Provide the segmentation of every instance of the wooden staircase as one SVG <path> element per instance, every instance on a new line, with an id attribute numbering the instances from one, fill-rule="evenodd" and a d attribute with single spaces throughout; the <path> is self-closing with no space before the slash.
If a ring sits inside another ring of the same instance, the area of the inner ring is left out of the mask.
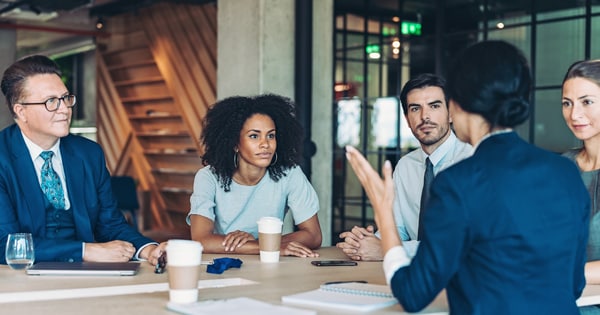
<path id="1" fill-rule="evenodd" d="M 190 102 L 180 94 L 191 94 L 181 82 L 189 79 L 180 72 L 175 74 L 164 58 L 169 58 L 170 62 L 177 62 L 178 56 L 166 56 L 165 52 L 173 52 L 166 40 L 174 42 L 184 40 L 180 35 L 164 38 L 155 33 L 156 17 L 167 18 L 171 11 L 173 18 L 185 13 L 189 15 L 200 12 L 204 15 L 213 13 L 216 20 L 216 11 L 210 7 L 205 10 L 196 6 L 174 5 L 156 5 L 139 15 L 126 15 L 113 18 L 108 22 L 112 25 L 111 35 L 107 40 L 98 44 L 98 91 L 99 95 L 98 140 L 106 151 L 108 167 L 113 175 L 130 175 L 138 181 L 139 190 L 148 192 L 150 196 L 150 206 L 143 219 L 145 234 L 157 235 L 151 231 L 167 231 L 169 236 L 155 238 L 189 237 L 189 228 L 184 220 L 190 208 L 189 198 L 192 192 L 194 175 L 201 166 L 200 124 L 209 102 Z M 214 87 L 211 93 L 201 92 L 204 100 L 214 101 Z M 172 23 L 187 23 L 178 18 L 176 22 L 165 20 L 163 26 Z M 216 42 L 211 49 L 216 51 Z M 179 52 L 186 55 L 192 52 Z M 207 87 L 214 86 L 215 81 Z"/>

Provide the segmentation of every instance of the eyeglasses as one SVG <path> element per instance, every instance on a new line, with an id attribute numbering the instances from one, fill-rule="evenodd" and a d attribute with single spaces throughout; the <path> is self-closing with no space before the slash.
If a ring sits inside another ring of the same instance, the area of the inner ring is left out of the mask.
<path id="1" fill-rule="evenodd" d="M 43 102 L 18 103 L 24 105 L 45 105 L 47 111 L 52 112 L 57 111 L 63 102 L 67 108 L 73 108 L 76 104 L 76 95 L 66 95 L 61 97 L 52 97 Z"/>

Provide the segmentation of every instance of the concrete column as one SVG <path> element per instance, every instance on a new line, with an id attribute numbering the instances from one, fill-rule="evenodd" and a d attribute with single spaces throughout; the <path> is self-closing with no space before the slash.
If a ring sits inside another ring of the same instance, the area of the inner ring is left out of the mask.
<path id="1" fill-rule="evenodd" d="M 313 78 L 312 83 L 312 140 L 316 143 L 317 150 L 312 159 L 312 183 L 318 193 L 320 201 L 320 211 L 319 215 L 323 236 L 323 246 L 331 246 L 332 234 L 332 194 L 333 126 L 333 34 L 334 0 L 313 0 L 313 59 L 312 72 Z"/>
<path id="2" fill-rule="evenodd" d="M 0 46 L 0 76 L 16 59 L 16 30 L 12 29 L 0 29 L 0 43 L 3 43 Z M 4 95 L 0 93 L 2 101 L 0 103 L 0 130 L 14 123 L 14 121 L 7 104 L 6 103 Z"/>
<path id="3" fill-rule="evenodd" d="M 217 98 L 222 99 L 229 96 L 238 95 L 253 95 L 265 93 L 274 93 L 290 97 L 294 96 L 294 0 L 218 0 L 218 43 Z"/>

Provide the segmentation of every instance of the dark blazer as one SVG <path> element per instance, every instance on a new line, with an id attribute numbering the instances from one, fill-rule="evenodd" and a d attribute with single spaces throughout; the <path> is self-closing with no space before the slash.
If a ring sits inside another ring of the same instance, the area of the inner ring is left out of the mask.
<path id="1" fill-rule="evenodd" d="M 431 199 L 424 215 L 424 234 L 416 255 L 409 266 L 399 269 L 392 278 L 392 290 L 406 310 L 415 311 L 427 306 L 442 289 L 446 288 L 451 314 L 580 314 L 575 302 L 585 286 L 584 270 L 589 221 L 589 195 L 574 164 L 563 157 L 528 144 L 513 132 L 490 136 L 478 146 L 473 156 L 462 161 L 437 175 L 432 186 Z"/>
<path id="2" fill-rule="evenodd" d="M 53 239 L 45 239 L 46 222 L 45 205 L 45 198 L 39 184 L 33 163 L 17 124 L 0 131 L 0 262 L 5 263 L 5 247 L 8 234 L 18 232 L 28 232 L 33 234 L 36 261 L 82 261 L 82 242 L 106 242 L 114 240 L 130 241 L 137 249 L 153 241 L 143 236 L 127 224 L 122 214 L 117 208 L 111 189 L 110 176 L 106 167 L 103 151 L 97 143 L 79 136 L 71 135 L 61 138 L 60 147 L 68 194 L 75 221 L 77 241 Z"/>

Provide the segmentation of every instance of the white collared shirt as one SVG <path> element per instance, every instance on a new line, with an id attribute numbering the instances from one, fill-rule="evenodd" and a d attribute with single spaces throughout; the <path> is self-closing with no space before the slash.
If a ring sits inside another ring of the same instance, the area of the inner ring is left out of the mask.
<path id="1" fill-rule="evenodd" d="M 424 175 L 426 167 L 425 161 L 428 156 L 433 165 L 434 173 L 436 175 L 441 171 L 470 156 L 474 153 L 473 149 L 469 144 L 462 142 L 451 132 L 450 136 L 429 156 L 420 148 L 408 153 L 399 160 L 393 173 L 393 177 L 395 189 L 394 212 L 394 216 L 400 238 L 404 241 L 417 239 L 421 195 L 424 182 Z"/>

